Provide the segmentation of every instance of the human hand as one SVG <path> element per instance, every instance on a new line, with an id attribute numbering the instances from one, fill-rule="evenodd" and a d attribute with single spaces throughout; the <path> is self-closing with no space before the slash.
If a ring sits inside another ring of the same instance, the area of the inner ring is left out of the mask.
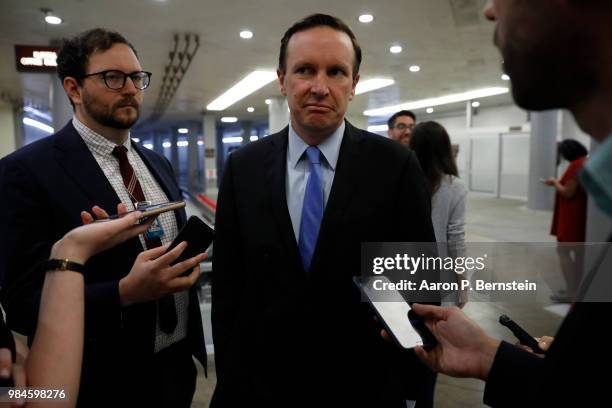
<path id="1" fill-rule="evenodd" d="M 555 178 L 549 177 L 544 181 L 544 185 L 545 184 L 549 186 L 555 186 L 555 185 L 557 181 Z"/>
<path id="2" fill-rule="evenodd" d="M 545 352 L 549 349 L 551 345 L 554 340 L 554 337 L 547 336 L 543 336 L 541 337 L 537 337 L 535 338 L 538 343 L 539 348 L 543 351 Z M 516 345 L 516 346 L 536 355 L 540 357 L 544 357 L 544 354 L 535 353 L 530 347 L 524 345 L 519 342 L 518 342 L 514 344 Z"/>
<path id="3" fill-rule="evenodd" d="M 427 351 L 421 347 L 416 347 L 415 352 L 419 359 L 434 371 L 457 377 L 472 377 L 486 380 L 500 341 L 492 338 L 485 333 L 475 322 L 470 319 L 457 307 L 444 308 L 437 306 L 413 304 L 412 308 L 418 315 L 422 317 L 426 325 L 435 337 L 438 343 L 435 347 Z"/>
<path id="4" fill-rule="evenodd" d="M 200 271 L 199 264 L 208 256 L 205 252 L 174 265 L 170 266 L 187 247 L 187 242 L 183 242 L 167 253 L 168 245 L 150 249 L 139 254 L 129 274 L 119 281 L 119 289 L 121 304 L 125 306 L 133 304 L 159 299 L 173 293 L 187 290 L 197 281 Z M 194 270 L 187 276 L 179 276 L 184 272 L 192 268 Z"/>
<path id="5" fill-rule="evenodd" d="M 54 244 L 51 251 L 51 258 L 69 259 L 71 261 L 83 264 L 92 256 L 102 251 L 112 247 L 128 239 L 143 233 L 148 229 L 153 219 L 148 219 L 145 223 L 137 224 L 141 213 L 137 211 L 129 214 L 124 217 L 106 222 L 93 222 L 74 229 L 70 231 L 61 239 Z"/>
<path id="6" fill-rule="evenodd" d="M 2 348 L 0 351 L 0 381 L 6 382 L 11 381 L 10 385 L 16 388 L 22 388 L 26 387 L 26 373 L 24 367 L 19 364 L 13 364 L 12 361 L 11 351 L 7 348 Z M 17 400 L 11 403 L 11 407 L 22 407 L 26 404 L 24 400 Z"/>

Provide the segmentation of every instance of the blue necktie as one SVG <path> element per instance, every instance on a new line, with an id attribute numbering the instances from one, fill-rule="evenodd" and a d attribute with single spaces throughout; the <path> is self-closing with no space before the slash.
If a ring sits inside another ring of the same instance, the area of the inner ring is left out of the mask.
<path id="1" fill-rule="evenodd" d="M 324 201 L 323 182 L 321 164 L 321 153 L 317 146 L 309 146 L 306 151 L 310 166 L 310 174 L 306 186 L 303 204 L 298 246 L 305 272 L 309 271 L 318 236 L 324 208 Z"/>

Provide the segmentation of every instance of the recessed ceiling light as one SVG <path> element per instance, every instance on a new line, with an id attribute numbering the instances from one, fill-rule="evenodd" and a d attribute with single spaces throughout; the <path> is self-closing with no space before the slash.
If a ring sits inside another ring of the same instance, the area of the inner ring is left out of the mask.
<path id="1" fill-rule="evenodd" d="M 221 111 L 247 96 L 263 87 L 277 78 L 276 71 L 270 70 L 255 70 L 248 75 L 233 86 L 206 106 L 206 110 L 217 111 Z"/>
<path id="2" fill-rule="evenodd" d="M 171 142 L 163 142 L 162 145 L 165 148 L 170 148 L 172 146 Z"/>
<path id="3" fill-rule="evenodd" d="M 240 32 L 240 37 L 244 39 L 251 39 L 253 36 L 253 32 L 252 32 L 248 30 L 244 30 Z"/>
<path id="4" fill-rule="evenodd" d="M 379 125 L 371 125 L 367 127 L 367 130 L 370 132 L 383 132 L 388 130 L 388 125 L 386 124 L 381 124 Z"/>
<path id="5" fill-rule="evenodd" d="M 395 81 L 393 79 L 381 78 L 372 78 L 359 82 L 356 87 L 355 95 L 363 94 L 364 93 L 392 85 Z"/>
<path id="6" fill-rule="evenodd" d="M 374 16 L 370 14 L 363 14 L 359 16 L 358 19 L 361 23 L 369 23 L 373 21 L 374 20 Z"/>
<path id="7" fill-rule="evenodd" d="M 415 73 L 420 71 L 421 70 L 420 66 L 416 65 L 413 65 L 409 67 L 409 71 Z"/>
<path id="8" fill-rule="evenodd" d="M 45 21 L 49 24 L 54 25 L 58 25 L 62 23 L 62 19 L 59 17 L 51 15 L 46 15 L 45 17 Z"/>
<path id="9" fill-rule="evenodd" d="M 204 141 L 202 140 L 198 140 L 197 143 L 198 146 L 202 146 L 204 145 Z"/>
<path id="10" fill-rule="evenodd" d="M 505 81 L 509 81 L 510 79 L 510 78 L 507 74 L 503 74 L 501 77 L 501 79 Z"/>
<path id="11" fill-rule="evenodd" d="M 253 108 L 255 107 L 249 106 L 247 109 L 248 112 L 250 113 L 254 112 L 255 109 Z"/>
<path id="12" fill-rule="evenodd" d="M 251 135 L 249 139 L 251 142 L 256 141 L 260 138 L 256 135 Z"/>
<path id="13" fill-rule="evenodd" d="M 234 123 L 238 121 L 238 118 L 236 117 L 222 117 L 221 120 L 221 122 L 228 123 Z"/>
<path id="14" fill-rule="evenodd" d="M 432 107 L 428 108 L 427 107 L 426 111 L 429 115 L 430 114 L 434 112 L 434 108 L 430 108 Z"/>
<path id="15" fill-rule="evenodd" d="M 407 102 L 399 104 L 381 107 L 382 108 L 369 109 L 364 112 L 364 115 L 369 116 L 383 116 L 390 115 L 401 110 L 414 110 L 467 101 L 492 96 L 509 93 L 509 88 L 499 87 L 492 87 L 469 91 L 461 93 Z"/>
<path id="16" fill-rule="evenodd" d="M 187 134 L 189 132 L 187 128 L 180 128 L 176 130 L 178 131 L 177 132 L 181 134 Z"/>
<path id="17" fill-rule="evenodd" d="M 48 133 L 54 133 L 54 128 L 39 121 L 26 117 L 22 119 L 22 124 L 37 128 Z"/>
<path id="18" fill-rule="evenodd" d="M 140 139 L 138 138 L 132 138 L 132 141 L 136 142 L 134 143 L 139 143 L 140 141 Z"/>
<path id="19" fill-rule="evenodd" d="M 154 147 L 152 143 L 144 143 L 143 146 L 148 149 L 153 149 Z"/>
<path id="20" fill-rule="evenodd" d="M 265 99 L 265 103 L 266 105 L 270 105 L 271 103 L 271 99 Z"/>
<path id="21" fill-rule="evenodd" d="M 225 137 L 221 140 L 224 144 L 229 143 L 241 143 L 243 142 L 243 138 L 239 136 L 235 136 L 237 137 Z"/>
<path id="22" fill-rule="evenodd" d="M 390 52 L 395 54 L 403 52 L 402 51 L 402 47 L 398 45 L 393 45 L 395 46 L 391 46 L 389 50 Z"/>
<path id="23" fill-rule="evenodd" d="M 476 108 L 480 107 L 480 102 L 476 101 L 472 102 L 471 106 L 474 108 Z"/>
<path id="24" fill-rule="evenodd" d="M 188 142 L 187 140 L 183 140 L 181 141 L 177 141 L 176 145 L 178 146 L 176 147 L 187 147 L 189 143 Z"/>

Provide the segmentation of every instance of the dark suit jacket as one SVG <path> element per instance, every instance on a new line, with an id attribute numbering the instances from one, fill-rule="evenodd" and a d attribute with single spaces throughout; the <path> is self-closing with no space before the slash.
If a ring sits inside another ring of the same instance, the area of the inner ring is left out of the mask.
<path id="1" fill-rule="evenodd" d="M 612 316 L 612 302 L 582 302 L 575 303 L 556 334 L 555 339 L 543 359 L 503 341 L 498 349 L 487 380 L 483 402 L 493 407 L 594 407 L 610 405 L 610 377 L 609 372 L 612 365 L 612 352 L 610 348 L 609 323 Z M 591 271 L 583 283 L 583 294 L 596 274 L 610 275 L 609 262 L 604 262 Z M 612 289 L 608 286 L 606 298 Z M 612 235 L 608 241 L 612 242 Z"/>
<path id="2" fill-rule="evenodd" d="M 45 271 L 38 269 L 39 263 L 48 258 L 52 244 L 74 227 L 81 225 L 80 212 L 96 205 L 114 212 L 120 200 L 82 139 L 70 122 L 56 134 L 18 150 L 0 161 L 0 265 L 0 277 L 4 277 L 1 296 L 7 315 L 7 324 L 11 329 L 29 336 L 34 334 Z M 130 386 L 138 374 L 139 361 L 146 361 L 153 353 L 155 333 L 155 302 L 143 303 L 128 307 L 121 307 L 119 302 L 118 281 L 128 274 L 136 257 L 144 249 L 137 237 L 90 259 L 85 277 L 85 336 L 81 399 L 86 399 L 88 391 L 94 391 L 96 400 L 109 391 L 120 392 L 123 378 L 126 386 Z M 165 192 L 170 201 L 183 199 L 169 162 L 157 153 L 133 144 L 134 148 Z M 204 365 L 206 358 L 200 313 L 195 288 L 190 293 L 189 318 L 189 337 L 194 354 Z M 175 211 L 179 229 L 185 222 L 185 211 Z"/>
<path id="3" fill-rule="evenodd" d="M 352 277 L 360 274 L 360 248 L 362 242 L 405 241 L 435 241 L 430 215 L 429 191 L 414 154 L 404 147 L 385 138 L 357 129 L 347 122 L 330 195 L 324 214 L 310 272 L 306 274 L 303 270 L 286 202 L 285 188 L 288 129 L 233 152 L 228 158 L 218 198 L 212 294 L 212 321 L 218 383 L 211 407 L 227 407 L 248 404 L 272 406 L 321 405 L 322 401 L 341 401 L 347 406 L 404 406 L 410 385 L 417 389 L 424 369 L 409 352 L 404 353 L 380 337 L 380 329 L 367 305 L 362 303 Z"/>

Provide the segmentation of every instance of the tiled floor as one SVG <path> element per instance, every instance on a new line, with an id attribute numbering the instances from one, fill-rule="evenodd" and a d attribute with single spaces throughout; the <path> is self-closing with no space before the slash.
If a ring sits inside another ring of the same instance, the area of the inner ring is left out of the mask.
<path id="1" fill-rule="evenodd" d="M 467 228 L 467 241 L 476 242 L 555 242 L 548 234 L 551 217 L 551 212 L 527 210 L 524 202 L 514 200 L 498 199 L 487 195 L 471 194 L 468 201 Z M 465 307 L 466 314 L 476 321 L 491 335 L 515 343 L 511 333 L 496 322 L 500 314 L 508 314 L 529 332 L 536 336 L 554 334 L 566 310 L 563 306 L 556 306 L 472 302 Z M 462 408 L 481 407 L 484 383 L 478 380 L 452 378 L 440 375 L 436 386 L 435 406 L 442 408 Z M 213 361 L 209 366 L 209 378 L 205 379 L 201 369 L 198 378 L 198 385 L 193 404 L 193 408 L 203 408 L 208 406 L 216 380 Z M 210 341 L 210 304 L 203 304 L 204 325 L 208 341 Z M 204 287 L 201 300 L 209 299 L 209 289 Z"/>

